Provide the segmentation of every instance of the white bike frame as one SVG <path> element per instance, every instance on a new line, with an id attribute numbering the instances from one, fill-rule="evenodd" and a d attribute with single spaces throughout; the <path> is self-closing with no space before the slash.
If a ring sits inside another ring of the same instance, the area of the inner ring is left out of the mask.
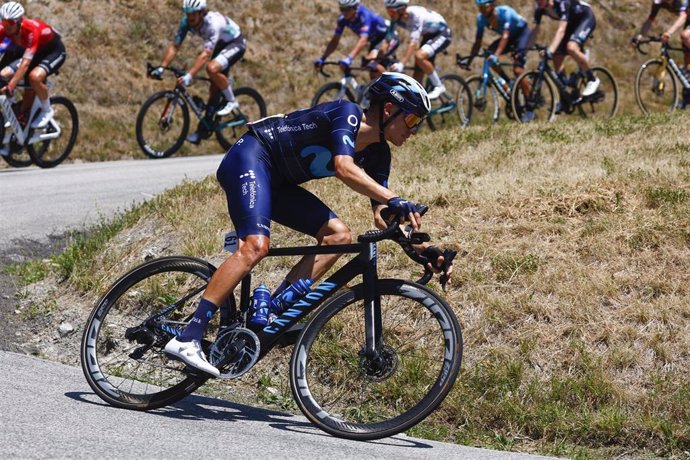
<path id="1" fill-rule="evenodd" d="M 5 133 L 2 141 L 2 145 L 8 144 L 14 134 L 17 144 L 23 146 L 58 138 L 61 134 L 60 126 L 54 118 L 50 120 L 49 124 L 44 128 L 38 129 L 34 129 L 31 137 L 29 139 L 29 133 L 31 129 L 31 123 L 36 113 L 40 108 L 40 101 L 38 97 L 35 97 L 30 111 L 30 115 L 24 128 L 23 129 L 12 108 L 12 102 L 4 95 L 0 95 L 0 107 L 5 121 L 9 122 L 10 126 L 5 129 Z M 52 127 L 51 132 L 46 132 L 48 127 Z M 52 86 L 49 82 L 48 86 L 50 90 Z"/>

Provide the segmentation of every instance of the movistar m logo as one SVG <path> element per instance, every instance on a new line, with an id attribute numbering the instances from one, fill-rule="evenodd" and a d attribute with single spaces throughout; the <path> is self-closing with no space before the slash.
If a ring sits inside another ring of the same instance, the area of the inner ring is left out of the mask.
<path id="1" fill-rule="evenodd" d="M 263 328 L 263 332 L 271 334 L 275 334 L 281 331 L 290 323 L 294 320 L 300 318 L 313 309 L 315 304 L 331 293 L 337 287 L 336 283 L 322 282 L 311 291 L 284 312 L 269 325 Z"/>

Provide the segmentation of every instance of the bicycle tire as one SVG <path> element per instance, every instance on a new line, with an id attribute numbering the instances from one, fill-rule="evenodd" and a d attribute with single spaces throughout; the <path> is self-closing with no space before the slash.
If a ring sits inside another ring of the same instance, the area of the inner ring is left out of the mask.
<path id="1" fill-rule="evenodd" d="M 190 117 L 186 102 L 175 91 L 165 90 L 156 93 L 149 97 L 142 105 L 136 119 L 136 137 L 138 145 L 147 156 L 154 159 L 166 158 L 178 151 L 183 144 L 189 131 Z M 182 116 L 175 116 L 175 107 L 180 109 Z M 176 137 L 170 137 L 171 125 L 175 128 L 171 134 Z M 160 109 L 153 104 L 164 103 Z M 168 119 L 163 122 L 163 115 L 168 115 Z M 170 108 L 172 103 L 172 112 L 168 114 Z"/>
<path id="2" fill-rule="evenodd" d="M 131 353 L 144 344 L 137 339 L 126 339 L 125 332 L 130 328 L 143 325 L 143 321 L 154 313 L 164 309 L 179 299 L 185 299 L 182 305 L 167 313 L 160 322 L 165 327 L 183 328 L 195 310 L 198 299 L 215 269 L 212 265 L 202 260 L 190 257 L 172 256 L 152 260 L 133 269 L 117 280 L 96 304 L 85 326 L 80 353 L 82 369 L 89 385 L 98 396 L 112 406 L 136 410 L 148 410 L 162 407 L 177 401 L 190 394 L 208 379 L 200 373 L 188 373 L 182 362 L 169 360 L 162 349 L 173 334 L 164 332 L 159 328 L 149 328 L 141 334 L 144 339 L 151 336 L 152 344 L 139 359 L 131 358 Z M 208 337 L 216 327 L 210 327 L 206 333 Z M 207 353 L 208 342 L 204 341 Z M 194 292 L 190 298 L 184 298 Z"/>
<path id="3" fill-rule="evenodd" d="M 476 125 L 494 123 L 498 121 L 500 116 L 500 103 L 497 90 L 490 84 L 487 85 L 486 93 L 483 99 L 477 97 L 482 83 L 482 76 L 474 75 L 466 80 L 472 98 L 473 110 L 472 109 L 471 124 Z"/>
<path id="4" fill-rule="evenodd" d="M 5 155 L 1 155 L 5 162 L 11 166 L 20 168 L 30 166 L 33 162 L 27 151 L 21 146 L 17 145 L 15 141 L 9 141 L 9 152 Z M 0 140 L 4 140 L 6 128 L 4 127 L 5 123 L 4 115 L 0 111 Z"/>
<path id="5" fill-rule="evenodd" d="M 267 116 L 267 110 L 265 101 L 258 91 L 252 88 L 246 87 L 239 87 L 233 90 L 239 105 L 239 113 L 233 113 L 223 119 L 216 118 L 216 124 L 217 128 L 215 132 L 217 140 L 225 150 L 229 149 L 237 139 L 247 132 L 247 126 L 249 122 L 258 120 Z"/>
<path id="6" fill-rule="evenodd" d="M 449 96 L 443 95 L 436 99 L 431 101 L 431 111 L 427 117 L 427 123 L 432 131 L 444 127 L 454 127 L 459 126 L 463 128 L 469 125 L 472 114 L 472 98 L 467 84 L 463 78 L 455 74 L 448 74 L 441 77 L 441 80 L 446 88 L 446 94 Z M 440 113 L 446 105 L 454 102 L 455 107 L 452 111 Z"/>
<path id="7" fill-rule="evenodd" d="M 316 92 L 311 102 L 311 107 L 312 107 L 321 103 L 328 102 L 339 99 L 340 98 L 336 96 L 341 93 L 343 87 L 340 82 L 329 82 L 320 87 Z M 355 97 L 349 88 L 345 87 L 344 90 L 345 90 L 344 94 L 346 99 L 352 102 L 357 102 Z M 335 91 L 335 96 L 329 95 Z"/>
<path id="8" fill-rule="evenodd" d="M 66 159 L 74 147 L 77 137 L 79 129 L 79 122 L 77 110 L 73 103 L 65 97 L 60 96 L 50 97 L 50 102 L 55 113 L 54 120 L 59 128 L 68 132 L 61 132 L 59 137 L 55 139 L 50 139 L 45 141 L 27 144 L 27 150 L 34 164 L 42 168 L 51 168 L 56 166 Z M 31 128 L 28 133 L 28 138 L 31 139 L 36 135 L 49 134 L 56 131 L 56 126 L 51 122 L 44 128 L 39 129 Z M 63 139 L 67 144 L 63 144 Z"/>
<path id="9" fill-rule="evenodd" d="M 578 111 L 583 118 L 602 119 L 614 117 L 617 112 L 618 104 L 618 88 L 616 80 L 609 70 L 603 67 L 592 67 L 591 69 L 595 77 L 601 81 L 598 90 L 590 97 L 578 104 Z M 581 94 L 587 82 L 587 78 L 583 75 L 578 84 L 578 88 Z"/>
<path id="10" fill-rule="evenodd" d="M 544 74 L 543 78 L 539 72 L 534 70 L 522 73 L 516 80 L 511 91 L 511 105 L 517 121 L 521 123 L 532 122 L 552 122 L 555 116 L 556 102 L 555 92 L 552 82 Z M 526 79 L 530 88 L 530 94 L 525 96 L 521 88 Z M 526 117 L 525 112 L 532 112 L 533 117 Z"/>
<path id="11" fill-rule="evenodd" d="M 435 293 L 422 285 L 400 280 L 387 279 L 377 281 L 376 289 L 381 299 L 383 334 L 386 368 L 374 374 L 360 351 L 364 344 L 363 293 L 364 289 L 362 284 L 346 290 L 329 299 L 304 329 L 293 350 L 290 368 L 290 382 L 294 399 L 307 418 L 322 430 L 335 436 L 355 440 L 372 440 L 394 435 L 415 425 L 425 418 L 441 403 L 452 387 L 460 369 L 462 357 L 462 336 L 458 321 L 449 305 Z M 363 393 L 371 389 L 371 398 Z"/>
<path id="12" fill-rule="evenodd" d="M 647 114 L 664 111 L 671 113 L 676 109 L 679 97 L 678 92 L 679 83 L 670 68 L 666 67 L 664 72 L 659 69 L 664 65 L 661 59 L 656 58 L 648 60 L 641 65 L 636 75 L 634 88 L 635 92 L 636 101 L 643 114 Z M 663 79 L 659 80 L 659 75 L 663 75 Z"/>

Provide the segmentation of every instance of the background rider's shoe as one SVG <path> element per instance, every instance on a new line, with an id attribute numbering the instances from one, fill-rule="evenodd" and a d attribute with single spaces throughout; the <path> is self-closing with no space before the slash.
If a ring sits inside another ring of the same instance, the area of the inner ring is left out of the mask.
<path id="1" fill-rule="evenodd" d="M 173 337 L 165 346 L 165 352 L 170 358 L 180 360 L 189 366 L 209 374 L 214 377 L 218 378 L 220 374 L 219 370 L 213 366 L 207 361 L 200 344 L 196 339 L 189 342 L 182 342 Z"/>
<path id="2" fill-rule="evenodd" d="M 428 94 L 429 99 L 433 100 L 439 98 L 446 90 L 445 86 L 442 84 L 439 86 L 435 86 Z"/>
<path id="3" fill-rule="evenodd" d="M 582 97 L 587 97 L 593 95 L 597 90 L 600 84 L 600 81 L 597 77 L 596 79 L 592 81 L 588 81 L 582 93 Z"/>
<path id="4" fill-rule="evenodd" d="M 527 111 L 523 113 L 521 117 L 521 121 L 525 123 L 527 122 L 531 122 L 535 117 L 535 113 L 532 111 Z"/>
<path id="5" fill-rule="evenodd" d="M 50 121 L 54 116 L 54 111 L 52 107 L 47 111 L 42 109 L 31 124 L 31 128 L 38 128 L 38 129 L 46 127 Z"/>
<path id="6" fill-rule="evenodd" d="M 237 101 L 230 101 L 226 103 L 226 105 L 216 112 L 216 115 L 223 117 L 228 115 L 239 108 L 239 105 Z"/>
<path id="7" fill-rule="evenodd" d="M 201 142 L 201 137 L 198 132 L 199 131 L 196 131 L 189 134 L 186 139 L 187 141 L 188 142 L 192 144 L 197 145 Z"/>

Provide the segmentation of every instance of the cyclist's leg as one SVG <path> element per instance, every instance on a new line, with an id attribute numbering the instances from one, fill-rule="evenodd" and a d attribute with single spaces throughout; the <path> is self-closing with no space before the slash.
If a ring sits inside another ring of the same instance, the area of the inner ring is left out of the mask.
<path id="1" fill-rule="evenodd" d="M 340 220 L 334 212 L 317 197 L 310 192 L 298 186 L 274 188 L 272 220 L 300 232 L 314 237 L 319 245 L 349 244 L 352 238 L 349 228 Z M 306 255 L 292 268 L 281 288 L 302 278 L 318 279 L 331 268 L 340 256 L 339 254 L 325 254 L 321 255 Z"/>
<path id="2" fill-rule="evenodd" d="M 423 39 L 420 49 L 415 53 L 415 67 L 421 69 L 429 78 L 429 80 L 434 88 L 429 94 L 429 97 L 433 99 L 441 95 L 445 90 L 438 74 L 435 68 L 434 61 L 436 55 L 444 50 L 450 45 L 452 36 L 449 28 Z"/>
<path id="3" fill-rule="evenodd" d="M 64 63 L 66 58 L 66 51 L 61 39 L 57 36 L 50 45 L 46 45 L 45 49 L 38 52 L 30 64 L 28 70 L 28 77 L 30 86 L 40 100 L 41 106 L 41 111 L 32 124 L 32 127 L 40 128 L 45 127 L 53 116 L 53 111 L 50 105 L 50 99 L 46 80 L 48 76 L 58 71 Z M 24 109 L 28 110 L 29 106 Z"/>
<path id="4" fill-rule="evenodd" d="M 207 65 L 207 72 L 214 85 L 221 91 L 227 102 L 225 106 L 219 110 L 219 115 L 223 116 L 227 115 L 234 110 L 237 106 L 232 87 L 231 81 L 227 76 L 230 68 L 243 57 L 246 51 L 246 40 L 241 36 L 231 42 L 223 44 L 219 44 L 213 58 Z"/>

